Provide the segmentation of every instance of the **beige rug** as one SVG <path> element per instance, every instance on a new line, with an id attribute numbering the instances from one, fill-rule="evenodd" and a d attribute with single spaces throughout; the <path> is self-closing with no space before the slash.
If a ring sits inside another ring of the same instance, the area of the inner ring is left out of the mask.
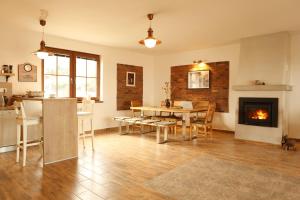
<path id="1" fill-rule="evenodd" d="M 175 199 L 182 200 L 300 200 L 300 177 L 294 177 L 285 175 L 276 171 L 263 169 L 255 166 L 249 166 L 241 164 L 237 164 L 233 162 L 219 159 L 210 155 L 204 155 L 194 160 L 167 173 L 161 175 L 145 183 L 146 186 L 158 192 Z"/>

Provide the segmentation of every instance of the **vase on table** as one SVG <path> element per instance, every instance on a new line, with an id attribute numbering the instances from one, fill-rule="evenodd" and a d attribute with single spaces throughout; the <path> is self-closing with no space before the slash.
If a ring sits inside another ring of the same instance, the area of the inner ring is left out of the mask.
<path id="1" fill-rule="evenodd" d="M 168 99 L 166 99 L 165 102 L 166 107 L 169 108 L 170 108 L 171 104 L 170 100 Z"/>

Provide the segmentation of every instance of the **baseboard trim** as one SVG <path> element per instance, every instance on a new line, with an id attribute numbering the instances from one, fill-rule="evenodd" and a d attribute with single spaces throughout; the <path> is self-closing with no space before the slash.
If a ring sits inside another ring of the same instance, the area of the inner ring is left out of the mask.
<path id="1" fill-rule="evenodd" d="M 117 132 L 119 127 L 112 127 L 108 128 L 100 129 L 95 130 L 95 134 L 104 134 L 113 132 Z"/>
<path id="2" fill-rule="evenodd" d="M 296 142 L 300 142 L 300 139 L 298 138 L 288 138 L 291 139 L 296 140 Z"/>
<path id="3" fill-rule="evenodd" d="M 217 129 L 213 129 L 213 131 L 218 131 L 231 134 L 234 134 L 235 132 L 231 130 Z"/>

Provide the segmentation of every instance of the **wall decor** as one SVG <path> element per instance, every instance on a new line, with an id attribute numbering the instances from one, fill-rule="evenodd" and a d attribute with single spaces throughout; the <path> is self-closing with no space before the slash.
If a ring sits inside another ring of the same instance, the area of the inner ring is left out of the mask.
<path id="1" fill-rule="evenodd" d="M 135 100 L 141 102 L 143 102 L 143 68 L 144 67 L 125 64 L 119 64 L 118 62 L 117 67 L 117 103 L 116 101 L 117 106 L 117 110 L 129 110 L 131 105 L 131 100 Z M 129 87 L 128 85 L 129 82 Z"/>
<path id="2" fill-rule="evenodd" d="M 200 89 L 209 88 L 210 83 L 209 80 L 209 70 L 203 70 L 199 71 L 192 71 L 188 72 L 188 88 L 191 89 Z"/>
<path id="3" fill-rule="evenodd" d="M 203 89 L 188 89 L 188 73 L 196 69 L 194 64 L 175 66 L 171 66 L 171 85 L 172 89 L 171 100 L 186 101 L 195 101 L 193 102 L 204 100 L 210 100 L 216 102 L 216 112 L 229 112 L 229 73 L 230 61 L 224 61 L 220 62 L 214 62 L 206 63 L 206 68 L 203 70 L 209 70 L 209 88 Z"/>
<path id="4" fill-rule="evenodd" d="M 18 67 L 18 81 L 21 82 L 37 82 L 37 66 L 33 65 L 29 63 L 25 63 L 23 64 L 19 64 Z"/>
<path id="5" fill-rule="evenodd" d="M 135 72 L 127 72 L 126 75 L 126 86 L 133 87 L 135 87 Z"/>

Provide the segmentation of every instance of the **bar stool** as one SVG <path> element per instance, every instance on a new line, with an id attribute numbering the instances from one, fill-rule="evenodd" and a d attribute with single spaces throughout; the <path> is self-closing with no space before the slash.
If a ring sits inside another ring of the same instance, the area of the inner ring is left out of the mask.
<path id="1" fill-rule="evenodd" d="M 26 116 L 26 113 L 24 107 L 23 102 L 15 102 L 15 109 L 17 117 L 16 119 L 17 127 L 17 145 L 16 154 L 17 152 L 16 158 L 16 162 L 19 162 L 19 158 L 20 150 L 21 148 L 23 151 L 23 168 L 26 164 L 27 148 L 27 147 L 32 146 L 40 145 L 42 154 L 43 156 L 42 144 L 43 146 L 43 139 L 42 135 L 40 139 L 38 142 L 34 142 L 28 143 L 28 134 L 27 129 L 28 131 L 28 126 L 30 126 L 42 124 L 42 117 L 30 117 Z M 22 140 L 21 139 L 21 127 L 23 131 Z"/>
<path id="2" fill-rule="evenodd" d="M 83 140 L 83 146 L 85 149 L 85 138 L 87 137 L 91 137 L 92 141 L 92 150 L 94 150 L 94 126 L 93 122 L 94 106 L 95 101 L 93 100 L 88 99 L 84 99 L 83 98 L 81 106 L 82 105 L 81 111 L 77 112 L 78 120 L 81 126 L 81 132 L 79 128 L 78 141 L 81 137 Z M 89 121 L 91 130 L 90 129 L 90 133 L 86 133 L 84 129 L 84 123 L 85 121 Z"/>

